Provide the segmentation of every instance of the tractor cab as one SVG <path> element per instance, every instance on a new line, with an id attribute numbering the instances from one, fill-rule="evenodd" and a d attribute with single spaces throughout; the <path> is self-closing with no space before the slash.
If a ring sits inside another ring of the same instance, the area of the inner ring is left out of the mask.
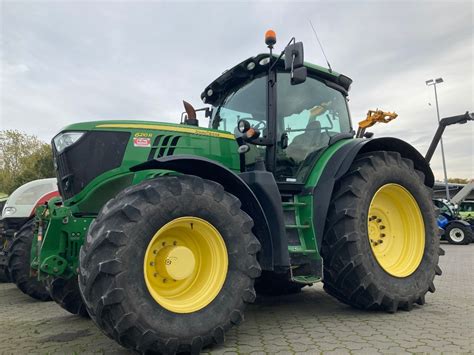
<path id="1" fill-rule="evenodd" d="M 327 69 L 301 61 L 301 68 L 306 69 L 306 76 L 296 84 L 292 78 L 295 69 L 287 69 L 282 55 L 260 54 L 244 61 L 225 72 L 205 89 L 201 96 L 205 103 L 212 105 L 210 127 L 235 134 L 241 150 L 241 171 L 250 171 L 264 167 L 274 175 L 277 182 L 288 183 L 305 183 L 309 173 L 322 152 L 340 139 L 352 138 L 354 134 L 347 104 L 347 96 L 351 79 Z M 295 52 L 302 58 L 302 44 L 299 43 L 300 52 Z M 283 53 L 288 53 L 288 47 Z"/>

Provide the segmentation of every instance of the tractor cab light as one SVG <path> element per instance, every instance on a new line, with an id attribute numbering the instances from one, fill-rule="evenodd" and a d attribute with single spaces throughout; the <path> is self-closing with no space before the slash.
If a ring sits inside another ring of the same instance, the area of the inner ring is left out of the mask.
<path id="1" fill-rule="evenodd" d="M 268 64 L 270 61 L 270 57 L 266 57 L 264 58 L 259 61 L 259 65 L 263 66 Z"/>
<path id="2" fill-rule="evenodd" d="M 272 30 L 267 30 L 265 34 L 265 42 L 267 46 L 273 48 L 273 44 L 274 46 L 276 43 L 276 33 Z"/>

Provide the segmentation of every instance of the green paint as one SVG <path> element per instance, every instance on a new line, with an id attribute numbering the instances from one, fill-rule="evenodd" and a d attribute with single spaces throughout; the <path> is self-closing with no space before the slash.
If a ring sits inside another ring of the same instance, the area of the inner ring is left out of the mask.
<path id="1" fill-rule="evenodd" d="M 131 173 L 130 168 L 150 159 L 170 154 L 179 155 L 191 155 L 205 157 L 222 164 L 235 172 L 239 172 L 239 156 L 237 150 L 237 144 L 232 134 L 219 130 L 168 123 L 144 121 L 129 120 L 127 121 L 101 121 L 77 123 L 65 127 L 61 132 L 72 131 L 88 132 L 93 131 L 104 131 L 129 132 L 130 136 L 120 166 L 97 176 L 72 197 L 59 204 L 57 199 L 53 199 L 45 206 L 41 206 L 36 210 L 37 219 L 43 226 L 43 238 L 41 243 L 33 243 L 31 254 L 32 267 L 38 270 L 39 279 L 52 275 L 67 278 L 77 275 L 79 250 L 84 241 L 89 226 L 105 203 L 127 187 L 158 176 L 173 174 L 176 172 L 161 170 L 148 170 Z M 313 220 L 313 199 L 318 197 L 310 195 L 293 196 L 293 201 L 283 202 L 283 208 L 294 212 L 296 223 L 285 226 L 289 229 L 296 229 L 301 245 L 289 247 L 289 254 L 300 255 L 316 261 L 321 260 L 316 242 Z M 351 140 L 341 140 L 327 149 L 318 160 L 306 179 L 305 188 L 311 190 L 318 182 L 322 172 L 335 152 Z M 313 64 L 307 63 L 308 71 L 310 75 L 338 78 L 339 74 Z M 311 275 L 299 276 L 293 277 L 296 282 L 314 282 L 320 279 Z M 134 143 L 134 138 L 145 138 L 150 140 L 150 147 L 137 147 Z M 251 154 L 246 159 L 251 160 Z"/>

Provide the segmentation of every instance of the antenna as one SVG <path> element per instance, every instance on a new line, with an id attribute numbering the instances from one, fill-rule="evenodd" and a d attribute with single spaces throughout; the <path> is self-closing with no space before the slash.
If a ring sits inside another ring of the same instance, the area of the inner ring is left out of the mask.
<path id="1" fill-rule="evenodd" d="M 311 20 L 308 20 L 312 28 L 312 29 L 317 41 L 318 42 L 324 57 L 327 63 L 329 70 L 329 72 L 332 72 L 332 69 L 330 64 L 328 60 L 322 45 L 321 41 L 320 41 L 315 28 L 314 27 Z"/>

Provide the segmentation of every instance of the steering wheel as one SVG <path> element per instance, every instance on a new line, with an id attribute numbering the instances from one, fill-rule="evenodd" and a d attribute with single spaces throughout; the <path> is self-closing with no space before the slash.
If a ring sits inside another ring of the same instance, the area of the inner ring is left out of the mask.
<path id="1" fill-rule="evenodd" d="M 258 121 L 254 126 L 253 124 L 253 128 L 257 130 L 262 131 L 267 127 L 267 122 L 265 120 L 262 120 Z"/>

